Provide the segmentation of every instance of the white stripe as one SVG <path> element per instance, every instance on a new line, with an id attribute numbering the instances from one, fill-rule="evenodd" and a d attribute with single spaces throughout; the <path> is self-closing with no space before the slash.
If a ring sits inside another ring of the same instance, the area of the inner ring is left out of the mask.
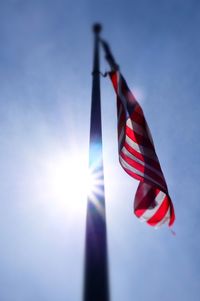
<path id="1" fill-rule="evenodd" d="M 163 201 L 166 196 L 166 194 L 164 192 L 160 191 L 156 197 L 154 201 L 155 201 L 156 205 L 154 208 L 150 209 L 149 208 L 146 210 L 144 212 L 140 217 L 142 219 L 146 221 L 147 221 L 153 217 L 153 216 L 159 209 L 162 204 Z"/>
<path id="2" fill-rule="evenodd" d="M 167 222 L 169 222 L 170 218 L 170 205 L 169 208 L 166 214 L 160 222 L 156 224 L 155 229 L 159 228 L 161 225 Z"/>
<path id="3" fill-rule="evenodd" d="M 160 183 L 156 181 L 152 178 L 148 176 L 140 171 L 136 169 L 126 162 L 121 156 L 122 155 L 119 155 L 119 159 L 122 166 L 123 167 L 126 169 L 127 169 L 132 172 L 144 178 L 145 179 L 146 179 L 164 189 L 164 188 Z"/>
<path id="4" fill-rule="evenodd" d="M 125 148 L 125 145 L 122 149 L 122 152 L 131 159 L 132 159 L 145 167 L 152 171 L 156 174 L 162 178 L 163 178 L 163 177 L 162 173 L 158 171 L 158 170 L 154 168 L 150 165 L 144 162 L 133 155 Z"/>
<path id="5" fill-rule="evenodd" d="M 125 140 L 129 146 L 133 148 L 134 150 L 143 155 L 154 160 L 154 161 L 158 162 L 158 160 L 155 154 L 155 152 L 148 148 L 140 145 L 135 142 L 130 138 L 126 135 L 126 139 Z"/>
<path id="6" fill-rule="evenodd" d="M 149 138 L 149 137 L 146 130 L 141 126 L 134 121 L 129 118 L 126 121 L 126 125 L 133 131 L 134 131 L 138 134 L 145 137 Z"/>

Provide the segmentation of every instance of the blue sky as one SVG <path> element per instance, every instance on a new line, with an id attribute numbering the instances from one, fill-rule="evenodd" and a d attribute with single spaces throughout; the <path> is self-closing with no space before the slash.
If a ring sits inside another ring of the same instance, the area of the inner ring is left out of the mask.
<path id="1" fill-rule="evenodd" d="M 55 173 L 66 176 L 61 166 L 73 166 L 75 157 L 79 163 L 74 167 L 78 174 L 87 166 L 93 41 L 91 26 L 94 21 L 101 21 L 104 27 L 103 35 L 110 43 L 114 54 L 129 85 L 138 97 L 147 118 L 175 208 L 177 219 L 174 227 L 176 238 L 171 234 L 167 227 L 155 230 L 139 222 L 132 213 L 132 205 L 137 182 L 126 175 L 118 164 L 115 97 L 109 80 L 103 78 L 101 82 L 105 178 L 111 291 L 112 301 L 152 300 L 199 301 L 200 256 L 199 219 L 200 210 L 199 199 L 200 189 L 199 183 L 200 145 L 199 141 L 200 87 L 199 83 L 200 71 L 199 53 L 200 3 L 194 0 L 144 1 L 42 1 L 0 0 L 0 167 L 0 301 L 47 301 L 81 300 L 82 290 L 86 199 L 75 201 L 69 193 L 68 180 L 60 184 L 60 178 L 55 179 Z M 101 71 L 109 70 L 101 54 Z"/>

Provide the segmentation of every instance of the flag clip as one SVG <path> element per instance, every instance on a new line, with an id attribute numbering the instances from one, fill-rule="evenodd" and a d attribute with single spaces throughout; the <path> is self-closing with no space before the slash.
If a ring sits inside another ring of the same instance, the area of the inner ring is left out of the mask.
<path id="1" fill-rule="evenodd" d="M 104 72 L 96 71 L 95 70 L 91 73 L 94 77 L 94 75 L 102 75 L 100 76 L 105 77 L 109 74 L 108 73 L 107 71 L 103 73 Z"/>

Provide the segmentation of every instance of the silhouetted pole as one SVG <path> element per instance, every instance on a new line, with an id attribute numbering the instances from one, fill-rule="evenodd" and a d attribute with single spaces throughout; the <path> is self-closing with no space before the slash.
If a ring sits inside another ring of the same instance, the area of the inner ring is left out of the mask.
<path id="1" fill-rule="evenodd" d="M 93 174 L 99 175 L 97 179 L 101 180 L 101 185 L 97 187 L 101 192 L 93 192 L 93 195 L 88 196 L 86 228 L 85 253 L 85 268 L 84 291 L 84 301 L 109 301 L 108 265 L 107 264 L 107 247 L 106 226 L 105 205 L 104 182 L 102 146 L 102 134 L 101 119 L 100 86 L 99 55 L 99 36 L 101 29 L 100 24 L 95 24 L 93 28 L 94 34 L 94 57 L 92 91 L 91 119 L 90 130 L 89 167 Z"/>

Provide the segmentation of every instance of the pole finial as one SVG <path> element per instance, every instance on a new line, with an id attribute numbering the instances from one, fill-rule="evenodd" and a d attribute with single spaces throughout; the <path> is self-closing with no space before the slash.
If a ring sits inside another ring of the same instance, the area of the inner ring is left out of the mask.
<path id="1" fill-rule="evenodd" d="M 102 25 L 99 23 L 95 23 L 93 26 L 93 31 L 95 34 L 99 34 L 100 33 L 102 29 Z"/>

